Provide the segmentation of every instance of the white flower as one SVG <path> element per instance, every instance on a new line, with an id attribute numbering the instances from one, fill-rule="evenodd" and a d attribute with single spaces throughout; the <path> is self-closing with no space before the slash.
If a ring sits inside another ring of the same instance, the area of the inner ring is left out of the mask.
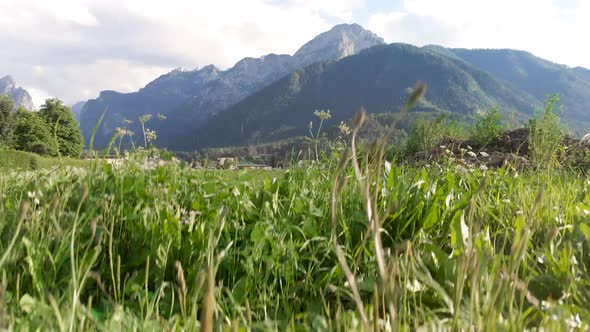
<path id="1" fill-rule="evenodd" d="M 409 291 L 414 293 L 417 292 L 421 291 L 423 288 L 423 286 L 418 280 L 414 279 L 413 281 L 408 280 L 406 286 Z"/>
<path id="2" fill-rule="evenodd" d="M 578 262 L 575 256 L 573 255 L 572 254 L 571 261 L 572 259 L 572 264 L 574 265 L 578 265 Z"/>
<path id="3" fill-rule="evenodd" d="M 567 323 L 570 327 L 577 328 L 581 327 L 582 323 L 579 314 L 574 315 L 576 316 L 570 316 L 570 317 L 566 319 L 566 325 Z"/>
<path id="4" fill-rule="evenodd" d="M 414 184 L 413 184 L 411 188 L 417 187 L 421 187 L 421 185 L 425 183 L 425 181 L 421 179 L 422 180 L 420 180 Z"/>
<path id="5" fill-rule="evenodd" d="M 447 154 L 451 154 L 451 151 L 449 149 L 445 149 L 445 153 Z"/>
<path id="6" fill-rule="evenodd" d="M 445 149 L 448 148 L 444 145 L 441 145 L 440 147 L 441 149 Z"/>
<path id="7" fill-rule="evenodd" d="M 488 170 L 488 167 L 485 165 L 480 165 L 479 168 L 480 170 L 484 171 Z"/>
<path id="8" fill-rule="evenodd" d="M 469 151 L 467 154 L 472 157 L 475 158 L 477 157 L 477 154 L 472 151 Z"/>
<path id="9" fill-rule="evenodd" d="M 560 216 L 556 216 L 555 219 L 555 221 L 559 224 L 563 224 L 564 222 L 563 217 L 561 214 Z"/>
<path id="10" fill-rule="evenodd" d="M 480 155 L 485 158 L 489 157 L 489 154 L 483 151 L 482 152 L 481 150 Z"/>
<path id="11" fill-rule="evenodd" d="M 389 161 L 385 161 L 384 165 L 386 174 L 389 174 L 391 170 L 391 163 Z"/>

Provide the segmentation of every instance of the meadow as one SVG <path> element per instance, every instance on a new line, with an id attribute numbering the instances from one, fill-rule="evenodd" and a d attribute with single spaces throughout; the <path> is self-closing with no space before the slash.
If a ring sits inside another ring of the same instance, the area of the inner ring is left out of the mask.
<path id="1" fill-rule="evenodd" d="M 380 216 L 381 248 L 376 245 L 362 192 L 364 185 L 354 181 L 354 167 L 341 168 L 336 161 L 291 168 L 282 174 L 227 171 L 196 171 L 173 164 L 147 171 L 132 162 L 119 169 L 97 164 L 87 168 L 62 167 L 48 170 L 7 172 L 0 175 L 1 280 L 0 319 L 4 329 L 104 330 L 191 330 L 212 328 L 216 330 L 358 330 L 368 326 L 398 330 L 431 329 L 519 330 L 540 326 L 554 331 L 588 326 L 590 293 L 590 182 L 583 173 L 553 169 L 548 171 L 482 170 L 435 164 L 426 167 L 390 166 L 373 175 L 369 190 L 376 197 L 374 214 Z M 379 259 L 383 259 L 385 270 L 380 272 Z M 345 268 L 339 260 L 340 253 L 347 263 Z"/>
<path id="2" fill-rule="evenodd" d="M 180 162 L 147 169 L 134 158 L 120 167 L 94 161 L 79 167 L 64 164 L 35 170 L 5 170 L 0 173 L 0 328 L 11 330 L 108 331 L 130 330 L 219 331 L 267 330 L 320 331 L 374 330 L 396 331 L 465 330 L 589 330 L 590 315 L 590 183 L 584 167 L 569 167 L 561 164 L 566 147 L 553 144 L 560 141 L 550 115 L 530 125 L 529 150 L 534 165 L 525 167 L 509 163 L 496 169 L 461 162 L 448 152 L 439 159 L 413 163 L 391 158 L 386 137 L 370 145 L 354 141 L 364 119 L 361 112 L 344 147 L 311 162 L 295 163 L 285 170 L 261 171 L 195 170 Z M 465 154 L 484 161 L 489 153 L 465 150 Z"/>

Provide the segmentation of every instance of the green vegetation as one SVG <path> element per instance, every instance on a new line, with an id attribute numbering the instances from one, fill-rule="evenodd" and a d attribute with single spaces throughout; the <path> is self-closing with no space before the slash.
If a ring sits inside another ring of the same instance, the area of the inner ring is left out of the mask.
<path id="1" fill-rule="evenodd" d="M 43 155 L 53 156 L 57 156 L 58 149 L 56 147 L 56 142 L 51 133 L 49 127 L 37 113 L 20 108 L 14 115 L 14 128 L 13 147 L 18 150 L 23 151 L 27 151 Z"/>
<path id="2" fill-rule="evenodd" d="M 86 167 L 90 166 L 90 161 L 68 158 L 54 158 L 41 156 L 33 153 L 22 151 L 8 150 L 0 148 L 0 172 L 19 171 L 28 171 L 52 168 L 56 166 L 63 166 Z"/>
<path id="3" fill-rule="evenodd" d="M 83 137 L 70 108 L 64 106 L 59 99 L 48 99 L 38 112 L 29 111 L 20 107 L 16 112 L 12 112 L 13 104 L 9 98 L 2 96 L 0 100 L 0 147 L 11 148 L 22 151 L 26 151 L 48 156 L 79 157 L 82 153 L 84 145 Z"/>
<path id="4" fill-rule="evenodd" d="M 44 105 L 41 106 L 38 115 L 50 129 L 51 136 L 60 156 L 75 157 L 79 157 L 83 151 L 84 145 L 83 137 L 81 132 L 70 108 L 66 106 L 58 99 L 47 99 Z"/>
<path id="5" fill-rule="evenodd" d="M 412 113 L 426 115 L 448 113 L 456 117 L 474 117 L 476 110 L 497 108 L 507 113 L 515 110 L 516 118 L 523 120 L 531 116 L 536 108 L 542 106 L 542 102 L 502 81 L 459 58 L 444 55 L 426 48 L 420 48 L 404 44 L 392 44 L 373 47 L 353 56 L 347 57 L 337 62 L 318 63 L 297 71 L 273 83 L 218 114 L 197 130 L 192 130 L 191 139 L 179 140 L 173 148 L 181 150 L 185 149 L 244 144 L 259 144 L 308 134 L 309 116 L 304 110 L 331 109 L 331 117 L 324 122 L 324 127 L 331 127 L 348 120 L 362 107 L 375 114 L 395 112 L 402 106 L 410 89 L 418 79 L 427 81 L 429 85 L 428 93 L 415 107 Z M 170 123 L 174 123 L 174 117 L 170 116 Z"/>
<path id="6" fill-rule="evenodd" d="M 486 145 L 495 139 L 499 137 L 503 130 L 501 122 L 501 115 L 497 109 L 492 109 L 482 114 L 478 114 L 473 125 L 471 129 L 471 137 L 477 142 L 482 145 Z"/>
<path id="7" fill-rule="evenodd" d="M 563 131 L 560 123 L 560 119 L 556 107 L 560 100 L 558 94 L 547 98 L 543 112 L 535 118 L 530 119 L 528 125 L 531 134 L 529 143 L 532 154 L 531 159 L 538 165 L 544 167 L 554 167 L 559 165 L 558 157 L 562 154 L 564 149 L 561 143 L 563 139 Z"/>
<path id="8" fill-rule="evenodd" d="M 66 169 L 0 176 L 0 189 L 5 198 L 0 205 L 2 240 L 0 270 L 5 290 L 1 304 L 5 323 L 18 329 L 44 328 L 93 330 L 197 328 L 203 321 L 212 318 L 215 326 L 248 326 L 255 329 L 283 329 L 302 325 L 312 329 L 358 329 L 363 325 L 331 239 L 331 198 L 336 168 L 318 165 L 292 169 L 283 176 L 276 174 L 262 180 L 253 178 L 252 172 L 197 172 L 171 165 L 146 172 L 134 164 L 118 170 L 106 166 L 80 171 Z M 379 173 L 373 192 L 382 192 L 375 203 L 382 222 L 389 292 L 383 295 L 373 243 L 358 184 L 349 183 L 342 186 L 336 208 L 338 241 L 357 282 L 359 295 L 371 324 L 394 324 L 412 329 L 422 326 L 468 329 L 521 329 L 539 325 L 560 329 L 590 318 L 587 308 L 590 292 L 587 249 L 590 245 L 590 195 L 586 177 L 570 172 L 537 173 L 533 172 L 515 173 L 507 170 L 463 172 L 451 167 L 413 168 L 393 166 Z M 392 321 L 384 318 L 382 300 L 392 304 L 397 318 Z M 343 176 L 354 175 L 353 168 L 345 168 Z"/>
<path id="9" fill-rule="evenodd" d="M 13 101 L 7 95 L 2 95 L 0 98 L 0 147 L 5 147 L 10 145 L 12 141 L 12 122 L 11 114 L 14 107 Z"/>
<path id="10" fill-rule="evenodd" d="M 428 152 L 434 148 L 444 137 L 465 137 L 465 130 L 462 124 L 459 123 L 455 120 L 451 120 L 448 115 L 442 115 L 433 120 L 431 120 L 424 118 L 419 118 L 414 122 L 407 139 L 405 147 L 405 156 L 411 156 L 419 152 Z"/>
<path id="11" fill-rule="evenodd" d="M 541 327 L 545 330 L 588 329 L 590 292 L 590 184 L 584 170 L 563 167 L 485 169 L 443 158 L 421 166 L 391 163 L 386 157 L 390 141 L 387 135 L 371 144 L 359 143 L 358 135 L 367 117 L 362 111 L 346 131 L 350 138 L 344 146 L 318 161 L 281 172 L 210 170 L 197 171 L 177 163 L 147 169 L 138 157 L 118 167 L 96 162 L 85 168 L 64 167 L 30 172 L 0 173 L 0 296 L 0 327 L 12 330 L 205 330 L 387 330 L 521 330 Z M 531 123 L 531 145 L 546 161 L 544 149 L 554 146 L 555 100 L 550 98 L 542 116 Z M 404 107 L 411 106 L 424 92 L 423 88 L 415 90 Z M 427 140 L 424 129 L 410 139 Z M 27 160 L 22 154 L 12 158 L 26 164 Z M 440 119 L 424 126 L 440 125 Z M 414 144 L 426 147 L 426 141 Z"/>

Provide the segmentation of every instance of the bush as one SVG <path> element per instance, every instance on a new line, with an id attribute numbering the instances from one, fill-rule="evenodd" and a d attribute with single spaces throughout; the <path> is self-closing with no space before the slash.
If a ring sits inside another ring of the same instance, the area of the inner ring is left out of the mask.
<path id="1" fill-rule="evenodd" d="M 558 157 L 564 148 L 562 143 L 564 135 L 560 123 L 560 119 L 558 114 L 561 109 L 560 105 L 557 109 L 556 106 L 560 101 L 559 95 L 555 94 L 546 99 L 543 112 L 540 117 L 538 116 L 534 117 L 529 120 L 528 127 L 530 131 L 529 140 L 529 147 L 531 159 L 538 167 L 552 167 L 559 165 Z"/>
<path id="2" fill-rule="evenodd" d="M 21 151 L 7 150 L 0 150 L 0 171 L 19 170 L 24 170 L 24 171 L 37 169 L 38 165 L 38 160 L 39 156 L 29 153 Z"/>
<path id="3" fill-rule="evenodd" d="M 444 114 L 433 120 L 422 118 L 417 119 L 411 129 L 406 142 L 405 151 L 405 156 L 411 156 L 418 152 L 429 151 L 433 149 L 445 136 L 460 137 L 465 137 L 465 129 L 455 120 L 451 120 L 448 115 Z"/>
<path id="4" fill-rule="evenodd" d="M 500 136 L 503 130 L 501 123 L 501 115 L 497 109 L 492 109 L 482 114 L 478 114 L 473 125 L 471 129 L 471 137 L 477 142 L 481 145 L 487 145 L 492 141 Z"/>

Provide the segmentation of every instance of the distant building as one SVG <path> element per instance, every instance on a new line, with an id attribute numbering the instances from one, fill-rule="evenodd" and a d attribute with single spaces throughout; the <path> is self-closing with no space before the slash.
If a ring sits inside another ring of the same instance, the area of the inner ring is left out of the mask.
<path id="1" fill-rule="evenodd" d="M 230 154 L 225 154 L 220 156 L 217 159 L 217 163 L 220 168 L 232 169 L 236 169 L 237 159 L 234 155 Z"/>

